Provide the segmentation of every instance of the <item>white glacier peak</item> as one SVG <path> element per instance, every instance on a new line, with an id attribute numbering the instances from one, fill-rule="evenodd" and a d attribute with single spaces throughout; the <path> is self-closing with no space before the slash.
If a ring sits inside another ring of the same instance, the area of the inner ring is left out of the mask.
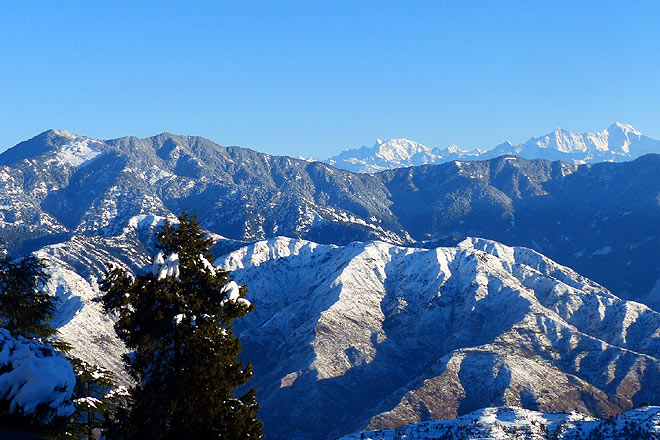
<path id="1" fill-rule="evenodd" d="M 520 145 L 515 145 L 508 141 L 491 148 L 462 149 L 454 144 L 444 149 L 429 147 L 407 139 L 392 139 L 385 141 L 378 139 L 375 145 L 370 148 L 365 147 L 345 150 L 341 153 L 326 160 L 330 165 L 356 172 L 366 172 L 371 173 L 394 168 L 442 163 L 455 160 L 465 160 L 488 159 L 507 154 L 517 155 L 529 159 L 539 158 L 553 160 L 562 160 L 573 163 L 581 163 L 607 161 L 622 161 L 631 160 L 647 153 L 660 153 L 660 141 L 644 136 L 631 125 L 617 122 L 598 132 L 573 133 L 559 127 L 545 136 L 533 137 Z"/>

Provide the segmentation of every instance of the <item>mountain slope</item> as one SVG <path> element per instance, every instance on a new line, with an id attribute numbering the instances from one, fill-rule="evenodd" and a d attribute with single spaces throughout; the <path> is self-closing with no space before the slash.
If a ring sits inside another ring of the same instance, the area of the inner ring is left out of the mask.
<path id="1" fill-rule="evenodd" d="M 233 272 L 232 277 L 248 286 L 248 298 L 257 309 L 236 324 L 243 343 L 243 358 L 255 364 L 254 380 L 269 438 L 333 438 L 362 428 L 383 429 L 435 418 L 452 418 L 485 406 L 516 405 L 543 411 L 573 409 L 603 417 L 649 402 L 659 403 L 660 353 L 660 315 L 640 304 L 620 300 L 599 285 L 529 249 L 508 247 L 489 240 L 470 238 L 453 247 L 429 248 L 402 247 L 381 242 L 355 243 L 343 247 L 281 237 L 246 245 L 217 236 L 216 256 L 224 248 L 230 252 L 215 261 Z M 55 323 L 77 356 L 118 372 L 123 382 L 120 356 L 126 351 L 114 334 L 111 317 L 105 315 L 98 303 L 98 280 L 107 261 L 137 272 L 150 268 L 154 229 L 163 218 L 137 215 L 115 233 L 102 236 L 77 235 L 64 242 L 43 247 L 38 253 L 49 260 L 52 273 L 49 289 L 60 299 Z"/>
<path id="2" fill-rule="evenodd" d="M 346 241 L 377 238 L 400 242 L 410 239 L 389 211 L 386 190 L 378 180 L 335 169 L 323 164 L 267 155 L 238 147 L 221 147 L 203 138 L 165 134 L 146 139 L 124 138 L 108 141 L 98 141 L 59 131 L 49 131 L 0 154 L 0 226 L 13 252 L 34 250 L 47 243 L 58 242 L 74 234 L 108 234 L 119 228 L 135 215 L 165 215 L 185 209 L 196 210 L 207 227 L 229 237 L 244 239 L 259 238 L 281 234 L 295 236 L 303 235 L 323 241 L 329 236 Z"/>
<path id="3" fill-rule="evenodd" d="M 459 160 L 491 159 L 503 155 L 514 155 L 530 159 L 562 160 L 571 163 L 592 163 L 606 161 L 624 161 L 634 159 L 648 153 L 660 153 L 660 141 L 645 136 L 631 126 L 616 122 L 603 131 L 592 133 L 572 133 L 559 128 L 544 136 L 534 137 L 519 145 L 515 145 L 507 141 L 490 149 L 463 150 L 453 145 L 444 150 L 433 148 L 405 139 L 392 139 L 385 142 L 378 140 L 372 148 L 349 149 L 324 161 L 336 167 L 359 173 L 372 173 L 389 169 L 427 164 L 436 164 Z"/>
<path id="4" fill-rule="evenodd" d="M 647 401 L 660 402 L 657 384 L 660 373 L 660 315 L 640 304 L 622 301 L 598 285 L 526 248 L 512 248 L 484 239 L 467 239 L 454 248 L 425 249 L 400 247 L 378 242 L 337 247 L 281 238 L 244 247 L 219 260 L 224 268 L 232 270 L 237 281 L 248 285 L 256 311 L 238 324 L 245 355 L 255 366 L 254 385 L 259 389 L 262 414 L 270 438 L 329 438 L 364 427 L 371 429 L 391 428 L 422 420 L 449 418 L 491 405 L 519 405 L 544 411 L 572 408 L 605 417 Z"/>
<path id="5" fill-rule="evenodd" d="M 660 155 L 647 155 L 631 162 L 576 165 L 538 160 L 533 161 L 507 156 L 487 161 L 461 162 L 386 171 L 378 174 L 391 194 L 391 209 L 401 224 L 416 241 L 446 242 L 446 237 L 481 236 L 508 244 L 531 247 L 597 281 L 625 298 L 641 299 L 650 292 L 660 276 L 658 253 L 660 238 L 656 225 L 660 223 L 660 178 L 656 171 L 660 165 Z M 644 297 L 650 304 L 652 295 Z"/>

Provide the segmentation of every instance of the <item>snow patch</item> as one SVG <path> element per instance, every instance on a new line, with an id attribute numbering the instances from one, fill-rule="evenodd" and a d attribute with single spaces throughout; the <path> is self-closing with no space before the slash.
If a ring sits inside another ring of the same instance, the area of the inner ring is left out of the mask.
<path id="1" fill-rule="evenodd" d="M 57 153 L 57 157 L 60 162 L 74 166 L 80 166 L 87 162 L 88 162 L 100 155 L 101 151 L 94 147 L 95 141 L 87 139 L 75 139 L 73 142 L 66 144 L 59 149 Z"/>
<path id="2" fill-rule="evenodd" d="M 10 413 L 35 414 L 39 406 L 44 405 L 50 409 L 49 413 L 45 415 L 46 421 L 55 416 L 67 416 L 73 413 L 72 393 L 76 380 L 71 364 L 65 359 L 64 355 L 58 353 L 48 344 L 41 344 L 34 340 L 29 340 L 22 337 L 13 338 L 6 329 L 0 329 L 0 368 L 9 370 L 0 375 L 0 396 L 10 401 Z"/>
<path id="3" fill-rule="evenodd" d="M 225 294 L 227 297 L 221 301 L 221 306 L 228 302 L 232 302 L 240 304 L 248 307 L 252 304 L 246 299 L 240 297 L 240 288 L 236 282 L 232 280 L 223 287 L 221 293 Z"/>
<path id="4" fill-rule="evenodd" d="M 172 253 L 165 259 L 162 251 L 155 256 L 152 268 L 152 274 L 159 280 L 163 280 L 169 277 L 173 277 L 177 280 L 179 280 L 180 271 L 179 270 L 179 257 L 177 253 Z"/>

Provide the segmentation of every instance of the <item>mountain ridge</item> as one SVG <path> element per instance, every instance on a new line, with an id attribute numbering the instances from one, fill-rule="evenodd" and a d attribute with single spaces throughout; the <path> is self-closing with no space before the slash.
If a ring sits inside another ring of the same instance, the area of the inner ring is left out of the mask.
<path id="1" fill-rule="evenodd" d="M 658 398 L 651 395 L 660 346 L 657 334 L 660 316 L 643 305 L 620 300 L 595 283 L 529 249 L 508 247 L 489 240 L 467 239 L 452 248 L 421 249 L 400 247 L 381 242 L 357 243 L 340 247 L 284 238 L 253 243 L 216 260 L 239 282 L 251 286 L 256 312 L 238 325 L 247 358 L 254 360 L 256 384 L 263 392 L 264 423 L 282 426 L 268 433 L 272 438 L 333 438 L 344 430 L 393 428 L 426 419 L 451 419 L 481 407 L 496 405 L 522 405 L 546 411 L 572 408 L 605 417 Z M 337 430 L 324 433 L 318 427 L 328 425 L 326 414 L 331 412 Z M 297 412 L 282 402 L 296 402 Z"/>
<path id="2" fill-rule="evenodd" d="M 126 137 L 108 141 L 99 141 L 52 130 L 0 155 L 0 163 L 11 162 L 12 166 L 0 165 L 0 232 L 13 253 L 30 252 L 77 235 L 111 235 L 136 215 L 175 215 L 186 209 L 198 212 L 201 223 L 212 232 L 236 240 L 253 240 L 281 235 L 343 245 L 354 241 L 383 240 L 396 244 L 451 243 L 468 236 L 480 236 L 508 244 L 531 247 L 607 286 L 624 298 L 640 300 L 660 308 L 660 259 L 656 251 L 660 238 L 654 225 L 660 222 L 660 178 L 656 173 L 660 156 L 651 154 L 629 162 L 580 165 L 504 156 L 483 161 L 455 161 L 442 164 L 387 170 L 374 175 L 352 173 L 326 164 L 264 154 L 239 147 L 222 147 L 201 137 L 163 134 L 148 138 Z M 31 152 L 37 155 L 14 160 L 25 145 L 24 156 Z"/>
<path id="3" fill-rule="evenodd" d="M 356 172 L 372 173 L 394 168 L 444 163 L 455 160 L 474 160 L 491 159 L 498 156 L 511 154 L 530 159 L 561 160 L 574 163 L 591 163 L 605 161 L 622 161 L 634 159 L 646 153 L 660 153 L 660 141 L 644 136 L 631 125 L 615 122 L 602 131 L 593 133 L 588 132 L 574 133 L 558 128 L 543 136 L 531 138 L 523 143 L 515 145 L 508 141 L 491 148 L 481 149 L 462 149 L 455 145 L 450 146 L 443 150 L 429 147 L 407 139 L 391 139 L 385 142 L 378 140 L 373 147 L 362 147 L 355 149 L 348 149 L 324 161 L 337 167 Z"/>
<path id="4" fill-rule="evenodd" d="M 463 416 L 454 420 L 421 422 L 391 430 L 367 431 L 344 436 L 339 440 L 393 440 L 401 438 L 412 440 L 458 440 L 468 438 L 476 438 L 484 440 L 504 440 L 512 438 L 523 440 L 563 439 L 584 440 L 645 438 L 654 439 L 660 434 L 660 407 L 645 407 L 630 411 L 608 420 L 601 420 L 571 411 L 556 413 L 542 413 L 515 407 L 502 407 L 500 408 L 485 408 Z"/>

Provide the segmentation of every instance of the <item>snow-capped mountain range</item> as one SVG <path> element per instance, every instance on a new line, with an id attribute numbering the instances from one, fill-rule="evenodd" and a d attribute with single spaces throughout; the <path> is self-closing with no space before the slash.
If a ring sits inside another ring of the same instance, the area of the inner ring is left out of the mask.
<path id="1" fill-rule="evenodd" d="M 659 404 L 660 317 L 652 308 L 660 306 L 660 236 L 656 228 L 660 221 L 660 155 L 648 155 L 631 162 L 580 165 L 506 156 L 484 161 L 460 161 L 359 175 L 321 163 L 267 155 L 239 147 L 222 147 L 204 138 L 163 134 L 146 139 L 128 138 L 100 141 L 53 129 L 0 154 L 0 233 L 14 255 L 34 251 L 51 263 L 49 288 L 60 300 L 54 323 L 79 357 L 122 374 L 120 357 L 124 351 L 98 301 L 98 281 L 108 261 L 135 271 L 150 270 L 154 258 L 153 231 L 162 219 L 185 209 L 196 210 L 204 227 L 218 240 L 215 261 L 234 271 L 235 281 L 247 283 L 256 311 L 240 323 L 245 359 L 254 362 L 256 384 L 269 438 L 332 438 L 363 428 L 391 428 L 432 418 L 449 418 L 488 406 L 515 405 L 545 411 L 573 408 L 602 417 L 649 402 Z M 588 279 L 528 248 L 533 248 L 593 279 Z M 651 308 L 619 298 L 644 300 Z"/>
<path id="2" fill-rule="evenodd" d="M 339 154 L 328 159 L 325 162 L 338 168 L 360 173 L 372 173 L 389 169 L 412 166 L 442 163 L 454 160 L 465 160 L 476 159 L 485 154 L 486 150 L 475 149 L 471 150 L 463 150 L 456 145 L 452 145 L 445 149 L 431 148 L 416 142 L 405 139 L 392 139 L 385 141 L 378 139 L 373 147 L 363 147 L 356 149 L 348 149 Z"/>
<path id="3" fill-rule="evenodd" d="M 592 133 L 574 133 L 558 128 L 545 136 L 534 137 L 519 145 L 515 145 L 508 141 L 489 149 L 462 149 L 455 145 L 442 150 L 438 148 L 431 148 L 407 139 L 391 139 L 385 142 L 378 140 L 374 146 L 347 150 L 325 161 L 336 167 L 360 173 L 372 173 L 388 169 L 429 164 L 435 164 L 458 160 L 490 159 L 501 155 L 510 154 L 529 159 L 541 158 L 551 160 L 560 160 L 572 163 L 590 163 L 608 161 L 627 161 L 649 153 L 660 153 L 660 141 L 643 135 L 630 125 L 616 122 L 603 131 Z"/>
<path id="4" fill-rule="evenodd" d="M 236 240 L 252 240 L 278 236 L 298 237 L 321 243 L 344 245 L 354 241 L 380 240 L 397 244 L 451 244 L 471 235 L 490 238 L 506 244 L 531 247 L 597 281 L 624 298 L 640 300 L 654 307 L 660 307 L 660 237 L 656 225 L 660 223 L 660 174 L 660 155 L 647 155 L 630 162 L 579 165 L 506 156 L 483 161 L 460 161 L 385 171 L 374 175 L 353 173 L 322 163 L 268 155 L 240 147 L 223 147 L 199 137 L 164 134 L 144 139 L 131 137 L 102 141 L 51 129 L 0 154 L 0 234 L 14 254 L 33 251 L 80 236 L 107 237 L 120 232 L 133 217 L 141 215 L 167 216 L 187 208 L 198 213 L 202 224 L 212 232 Z"/>

